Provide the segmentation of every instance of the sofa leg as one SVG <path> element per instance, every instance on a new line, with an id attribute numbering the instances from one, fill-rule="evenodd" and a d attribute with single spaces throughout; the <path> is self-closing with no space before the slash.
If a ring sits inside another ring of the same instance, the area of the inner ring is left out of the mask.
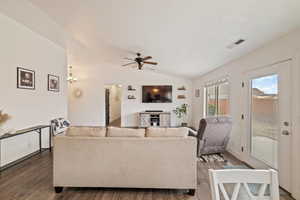
<path id="1" fill-rule="evenodd" d="M 189 189 L 188 194 L 189 195 L 194 196 L 195 194 L 195 189 Z"/>
<path id="2" fill-rule="evenodd" d="M 54 187 L 56 193 L 61 193 L 63 191 L 63 187 Z"/>

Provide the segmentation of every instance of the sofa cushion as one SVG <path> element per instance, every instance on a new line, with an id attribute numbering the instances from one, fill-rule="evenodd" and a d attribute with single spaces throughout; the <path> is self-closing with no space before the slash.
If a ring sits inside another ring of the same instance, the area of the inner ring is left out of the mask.
<path id="1" fill-rule="evenodd" d="M 141 129 L 127 128 L 110 127 L 108 127 L 107 136 L 108 137 L 145 137 L 145 129 Z"/>
<path id="2" fill-rule="evenodd" d="M 69 127 L 67 131 L 66 132 L 66 136 L 79 137 L 105 137 L 106 135 L 106 128 L 102 127 L 76 127 L 72 126 L 74 127 Z"/>
<path id="3" fill-rule="evenodd" d="M 159 128 L 149 127 L 151 128 L 147 128 L 146 135 L 148 137 L 187 137 L 189 132 L 189 129 L 185 127 L 175 128 Z"/>

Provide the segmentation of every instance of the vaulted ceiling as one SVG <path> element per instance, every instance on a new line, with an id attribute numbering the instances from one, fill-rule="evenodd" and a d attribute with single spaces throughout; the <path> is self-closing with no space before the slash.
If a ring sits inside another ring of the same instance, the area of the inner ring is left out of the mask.
<path id="1" fill-rule="evenodd" d="M 53 0 L 49 1 L 33 0 L 28 0 L 44 11 L 71 34 L 78 41 L 94 49 L 100 49 L 106 45 L 124 52 L 120 57 L 120 64 L 123 56 L 135 56 L 131 53 L 140 51 L 144 54 L 153 56 L 159 63 L 158 67 L 160 71 L 188 77 L 192 77 L 200 75 L 218 67 L 255 49 L 274 39 L 279 37 L 300 26 L 300 0 L 228 0 L 224 1 L 216 0 Z M 231 50 L 226 47 L 241 38 L 247 40 L 242 44 Z"/>

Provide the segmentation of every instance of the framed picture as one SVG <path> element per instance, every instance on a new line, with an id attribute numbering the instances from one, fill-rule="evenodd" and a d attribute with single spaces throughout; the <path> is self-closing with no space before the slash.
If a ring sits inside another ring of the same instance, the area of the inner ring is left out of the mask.
<path id="1" fill-rule="evenodd" d="M 59 92 L 59 76 L 52 75 L 48 74 L 48 91 Z"/>
<path id="2" fill-rule="evenodd" d="M 29 89 L 34 90 L 35 88 L 35 71 L 26 69 L 19 67 L 17 67 L 17 88 L 24 89 Z"/>

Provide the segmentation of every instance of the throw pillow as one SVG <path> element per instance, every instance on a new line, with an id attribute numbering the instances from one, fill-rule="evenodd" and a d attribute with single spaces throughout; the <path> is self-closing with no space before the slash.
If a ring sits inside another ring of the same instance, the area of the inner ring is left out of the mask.
<path id="1" fill-rule="evenodd" d="M 189 129 L 185 127 L 175 128 L 157 128 L 149 127 L 151 128 L 147 128 L 146 135 L 148 137 L 187 137 L 189 133 Z"/>
<path id="2" fill-rule="evenodd" d="M 108 137 L 145 137 L 145 129 L 141 129 L 127 128 L 110 127 L 108 127 L 107 136 Z"/>
<path id="3" fill-rule="evenodd" d="M 106 135 L 106 128 L 102 127 L 69 127 L 67 131 L 66 132 L 66 136 L 79 137 L 105 137 Z"/>

